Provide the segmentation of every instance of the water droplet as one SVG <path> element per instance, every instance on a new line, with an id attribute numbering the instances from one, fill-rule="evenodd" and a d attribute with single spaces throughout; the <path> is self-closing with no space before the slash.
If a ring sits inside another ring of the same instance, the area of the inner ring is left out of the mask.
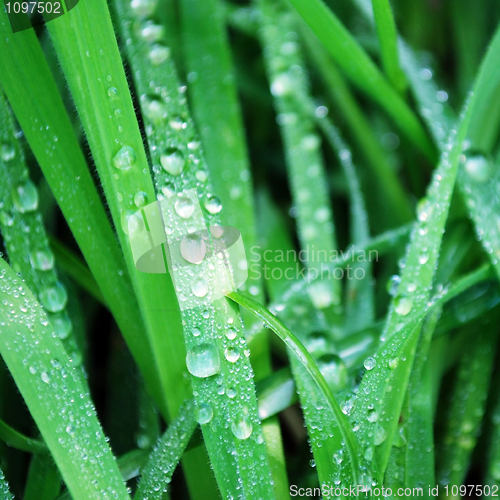
<path id="1" fill-rule="evenodd" d="M 369 371 L 374 369 L 377 363 L 377 362 L 374 357 L 369 357 L 365 359 L 364 363 L 364 367 Z"/>
<path id="2" fill-rule="evenodd" d="M 54 266 L 55 259 L 53 254 L 49 248 L 44 248 L 46 249 L 41 249 L 31 252 L 29 256 L 32 267 L 37 270 L 44 271 L 52 269 Z"/>
<path id="3" fill-rule="evenodd" d="M 200 424 L 207 424 L 212 420 L 213 416 L 213 409 L 211 405 L 207 403 L 203 403 L 196 407 L 195 412 L 195 420 Z"/>
<path id="4" fill-rule="evenodd" d="M 44 289 L 40 294 L 40 301 L 42 305 L 47 311 L 55 313 L 60 311 L 64 309 L 66 305 L 67 301 L 67 293 L 65 288 L 59 281 L 52 286 Z"/>
<path id="5" fill-rule="evenodd" d="M 208 196 L 205 200 L 204 204 L 206 209 L 209 213 L 213 215 L 218 213 L 222 210 L 222 205 L 218 197 L 214 196 Z"/>
<path id="6" fill-rule="evenodd" d="M 388 363 L 390 369 L 393 370 L 398 367 L 399 362 L 399 358 L 396 357 L 396 358 L 391 359 Z"/>
<path id="7" fill-rule="evenodd" d="M 248 439 L 252 433 L 253 427 L 251 421 L 246 417 L 242 417 L 237 420 L 231 424 L 231 429 L 235 437 L 242 440 Z"/>
<path id="8" fill-rule="evenodd" d="M 195 174 L 196 178 L 198 181 L 203 183 L 207 181 L 208 176 L 206 172 L 202 170 L 198 170 Z"/>
<path id="9" fill-rule="evenodd" d="M 161 64 L 165 61 L 170 57 L 170 48 L 160 43 L 154 44 L 149 53 L 148 56 L 152 64 L 157 66 Z"/>
<path id="10" fill-rule="evenodd" d="M 194 214 L 195 206 L 193 202 L 189 197 L 185 196 L 180 196 L 178 200 L 175 203 L 175 210 L 178 215 L 185 219 L 189 218 Z"/>
<path id="11" fill-rule="evenodd" d="M 147 200 L 147 195 L 145 192 L 139 191 L 134 196 L 134 203 L 138 208 L 142 207 L 146 204 Z"/>
<path id="12" fill-rule="evenodd" d="M 233 387 L 231 387 L 227 389 L 226 394 L 228 397 L 232 399 L 236 397 L 237 393 L 236 389 Z"/>
<path id="13" fill-rule="evenodd" d="M 375 431 L 374 444 L 377 446 L 381 444 L 385 441 L 386 437 L 386 432 L 382 426 L 378 424 Z"/>
<path id="14" fill-rule="evenodd" d="M 166 185 L 161 188 L 162 194 L 167 197 L 170 197 L 174 195 L 175 193 L 175 188 L 173 184 L 171 183 L 166 183 Z"/>
<path id="15" fill-rule="evenodd" d="M 237 334 L 236 330 L 233 328 L 229 328 L 226 333 L 226 336 L 228 340 L 233 340 L 236 338 Z"/>
<path id="16" fill-rule="evenodd" d="M 207 295 L 208 291 L 208 285 L 206 281 L 202 278 L 197 278 L 191 285 L 191 289 L 193 293 L 196 297 L 202 298 Z"/>
<path id="17" fill-rule="evenodd" d="M 490 179 L 492 174 L 492 162 L 488 160 L 485 156 L 481 155 L 476 155 L 472 156 L 468 156 L 464 167 L 466 172 L 470 176 L 472 180 L 478 183 L 483 183 Z"/>
<path id="18" fill-rule="evenodd" d="M 334 354 L 325 354 L 319 358 L 317 364 L 322 374 L 333 393 L 335 393 L 341 390 L 346 386 L 348 378 L 348 373 L 345 364 L 340 357 Z"/>
<path id="19" fill-rule="evenodd" d="M 178 149 L 174 148 L 167 148 L 160 158 L 160 162 L 165 171 L 171 175 L 176 176 L 180 175 L 185 165 L 185 160 L 183 155 Z"/>
<path id="20" fill-rule="evenodd" d="M 68 425 L 66 428 L 66 432 L 71 435 L 74 435 L 75 431 L 75 429 L 72 425 Z"/>
<path id="21" fill-rule="evenodd" d="M 240 358 L 240 353 L 238 348 L 234 347 L 230 347 L 225 350 L 225 357 L 229 362 L 234 363 Z"/>
<path id="22" fill-rule="evenodd" d="M 167 118 L 167 108 L 161 97 L 158 95 L 147 95 L 145 94 L 141 96 L 142 109 L 145 116 L 155 123 L 160 123 Z"/>
<path id="23" fill-rule="evenodd" d="M 192 375 L 201 378 L 206 378 L 214 375 L 220 372 L 220 360 L 218 351 L 215 345 L 207 343 L 204 343 L 189 350 L 186 357 L 186 364 L 189 371 Z"/>
<path id="24" fill-rule="evenodd" d="M 399 287 L 401 280 L 400 276 L 396 275 L 392 275 L 389 279 L 386 286 L 387 291 L 391 296 L 395 296 Z"/>
<path id="25" fill-rule="evenodd" d="M 289 74 L 283 73 L 279 75 L 272 81 L 270 91 L 275 97 L 287 95 L 293 92 L 293 81 Z"/>
<path id="26" fill-rule="evenodd" d="M 17 211 L 21 213 L 25 213 L 33 211 L 37 209 L 38 205 L 38 193 L 37 189 L 33 183 L 29 179 L 22 183 L 17 185 L 12 191 L 12 200 Z"/>
<path id="27" fill-rule="evenodd" d="M 411 311 L 412 309 L 413 303 L 412 299 L 402 296 L 400 296 L 395 299 L 394 305 L 395 303 L 395 310 L 397 314 L 404 316 L 408 315 Z"/>
<path id="28" fill-rule="evenodd" d="M 164 38 L 165 28 L 161 25 L 157 24 L 151 20 L 147 20 L 141 27 L 140 32 L 142 38 L 148 42 L 156 42 Z"/>
<path id="29" fill-rule="evenodd" d="M 433 207 L 430 201 L 425 197 L 418 202 L 417 207 L 417 217 L 420 222 L 428 221 L 431 216 L 433 211 Z"/>
<path id="30" fill-rule="evenodd" d="M 429 257 L 428 253 L 424 252 L 423 252 L 419 255 L 419 259 L 418 259 L 420 264 L 423 265 L 427 263 L 429 259 Z"/>
<path id="31" fill-rule="evenodd" d="M 202 262 L 205 256 L 206 252 L 206 244 L 204 240 L 197 234 L 192 234 L 187 236 L 181 241 L 180 250 L 182 257 L 187 261 L 193 264 L 198 264 Z"/>
<path id="32" fill-rule="evenodd" d="M 44 371 L 44 372 L 41 373 L 41 380 L 45 383 L 49 383 L 50 381 L 50 377 L 48 373 Z"/>
<path id="33" fill-rule="evenodd" d="M 113 159 L 113 163 L 116 168 L 122 170 L 128 170 L 136 163 L 137 159 L 136 153 L 133 148 L 125 144 L 118 152 Z"/>
<path id="34" fill-rule="evenodd" d="M 373 447 L 369 446 L 370 447 L 367 447 L 364 454 L 364 458 L 368 461 L 370 462 L 373 458 Z"/>
<path id="35" fill-rule="evenodd" d="M 14 147 L 12 144 L 4 143 L 0 146 L 0 158 L 4 161 L 6 162 L 12 160 L 15 156 L 16 152 Z"/>
<path id="36" fill-rule="evenodd" d="M 65 312 L 59 312 L 61 313 L 49 314 L 49 319 L 52 326 L 57 336 L 62 340 L 67 339 L 72 330 L 72 324 L 70 319 Z"/>
<path id="37" fill-rule="evenodd" d="M 146 17 L 150 16 L 155 12 L 157 5 L 157 0 L 132 0 L 130 5 L 134 13 L 138 16 L 142 17 Z"/>
<path id="38" fill-rule="evenodd" d="M 118 90 L 114 87 L 110 87 L 107 92 L 108 96 L 111 98 L 117 97 L 118 95 Z"/>

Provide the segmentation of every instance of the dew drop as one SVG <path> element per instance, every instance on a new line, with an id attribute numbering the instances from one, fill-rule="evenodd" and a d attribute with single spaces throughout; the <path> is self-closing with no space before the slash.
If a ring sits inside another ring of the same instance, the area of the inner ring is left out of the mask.
<path id="1" fill-rule="evenodd" d="M 189 197 L 185 196 L 180 196 L 178 200 L 175 203 L 175 210 L 178 215 L 185 219 L 189 218 L 194 214 L 195 206 L 193 202 Z"/>
<path id="2" fill-rule="evenodd" d="M 225 357 L 229 362 L 234 363 L 240 358 L 240 353 L 238 348 L 234 347 L 230 347 L 225 350 Z"/>
<path id="3" fill-rule="evenodd" d="M 484 156 L 480 155 L 474 155 L 467 158 L 464 168 L 465 170 L 472 180 L 478 183 L 483 183 L 491 178 L 492 170 L 492 165 L 490 161 Z"/>
<path id="4" fill-rule="evenodd" d="M 41 249 L 31 252 L 29 256 L 30 262 L 32 267 L 37 270 L 44 271 L 51 270 L 54 266 L 55 259 L 53 254 L 48 247 L 44 249 Z"/>
<path id="5" fill-rule="evenodd" d="M 229 328 L 226 333 L 226 336 L 228 340 L 233 340 L 236 338 L 237 334 L 236 330 L 233 328 Z"/>
<path id="6" fill-rule="evenodd" d="M 195 412 L 195 420 L 200 424 L 207 424 L 212 420 L 213 416 L 213 409 L 211 405 L 207 403 L 203 403 L 196 407 Z"/>
<path id="7" fill-rule="evenodd" d="M 118 96 L 118 90 L 114 87 L 109 87 L 107 93 L 109 98 L 114 98 Z"/>
<path id="8" fill-rule="evenodd" d="M 364 363 L 364 367 L 369 371 L 374 369 L 377 363 L 374 357 L 369 357 L 365 359 Z"/>
<path id="9" fill-rule="evenodd" d="M 277 97 L 287 95 L 293 92 L 293 82 L 290 76 L 286 73 L 282 73 L 273 80 L 271 84 L 271 92 L 273 96 Z"/>
<path id="10" fill-rule="evenodd" d="M 412 299 L 402 296 L 400 296 L 395 299 L 395 309 L 396 313 L 402 316 L 406 316 L 410 313 L 412 309 L 413 303 Z"/>
<path id="11" fill-rule="evenodd" d="M 18 212 L 23 213 L 31 212 L 37 209 L 38 205 L 38 193 L 37 189 L 33 183 L 29 179 L 23 183 L 18 184 L 12 191 L 12 199 L 14 206 Z"/>
<path id="12" fill-rule="evenodd" d="M 234 436 L 239 439 L 244 440 L 249 438 L 252 433 L 253 427 L 251 421 L 246 417 L 242 417 L 237 420 L 231 424 L 231 429 Z"/>
<path id="13" fill-rule="evenodd" d="M 207 343 L 204 343 L 189 350 L 186 357 L 186 364 L 189 371 L 192 375 L 201 378 L 206 378 L 214 375 L 220 372 L 220 360 L 218 351 L 215 345 Z"/>
<path id="14" fill-rule="evenodd" d="M 348 373 L 345 364 L 340 357 L 334 354 L 325 354 L 319 358 L 317 364 L 322 374 L 333 393 L 335 393 L 341 390 L 346 386 L 348 378 Z"/>
<path id="15" fill-rule="evenodd" d="M 167 197 L 170 197 L 174 195 L 175 193 L 175 188 L 173 184 L 171 183 L 166 183 L 166 185 L 161 188 L 162 194 Z"/>
<path id="16" fill-rule="evenodd" d="M 386 437 L 386 432 L 382 426 L 378 424 L 375 431 L 374 444 L 377 446 L 381 444 L 385 441 Z"/>
<path id="17" fill-rule="evenodd" d="M 401 280 L 400 276 L 396 275 L 392 275 L 389 279 L 386 286 L 387 291 L 391 296 L 395 296 L 399 287 Z"/>
<path id="18" fill-rule="evenodd" d="M 40 296 L 40 301 L 42 305 L 47 311 L 55 313 L 60 311 L 64 309 L 66 305 L 67 301 L 67 293 L 65 288 L 59 281 L 52 286 L 47 288 L 41 291 Z"/>
<path id="19" fill-rule="evenodd" d="M 171 175 L 176 176 L 180 175 L 185 165 L 185 160 L 182 154 L 178 149 L 174 148 L 167 148 L 160 158 L 160 162 L 164 170 Z"/>
<path id="20" fill-rule="evenodd" d="M 182 257 L 187 261 L 193 264 L 198 264 L 202 262 L 205 256 L 206 252 L 206 244 L 204 240 L 197 234 L 192 234 L 187 236 L 181 241 L 180 250 Z"/>
<path id="21" fill-rule="evenodd" d="M 195 328 L 192 329 L 192 332 L 193 336 L 197 337 L 201 335 L 201 331 L 200 329 L 195 327 Z"/>
<path id="22" fill-rule="evenodd" d="M 226 394 L 228 397 L 232 399 L 236 397 L 237 393 L 236 389 L 233 387 L 231 387 L 227 389 Z"/>
<path id="23" fill-rule="evenodd" d="M 398 367 L 399 362 L 399 358 L 396 357 L 396 358 L 391 359 L 388 363 L 390 369 L 393 370 Z"/>
<path id="24" fill-rule="evenodd" d="M 149 53 L 148 56 L 152 64 L 156 66 L 160 65 L 170 57 L 170 48 L 160 43 L 154 44 Z"/>
<path id="25" fill-rule="evenodd" d="M 141 96 L 141 101 L 143 106 L 142 109 L 145 116 L 155 123 L 161 123 L 167 116 L 167 109 L 166 105 L 163 101 L 160 96 L 156 95 L 145 95 L 145 94 Z"/>
<path id="26" fill-rule="evenodd" d="M 163 26 L 157 24 L 150 20 L 147 20 L 141 27 L 140 33 L 143 39 L 149 42 L 156 42 L 164 38 L 165 31 Z"/>
<path id="27" fill-rule="evenodd" d="M 3 143 L 0 147 L 0 157 L 4 162 L 10 161 L 14 158 L 16 153 L 13 144 Z"/>
<path id="28" fill-rule="evenodd" d="M 133 148 L 125 144 L 118 152 L 113 159 L 113 163 L 116 168 L 122 170 L 128 170 L 136 163 L 137 159 L 136 153 Z"/>
<path id="29" fill-rule="evenodd" d="M 202 298 L 206 296 L 208 292 L 208 285 L 206 281 L 202 278 L 197 278 L 191 285 L 191 289 L 194 295 L 199 298 Z"/>
<path id="30" fill-rule="evenodd" d="M 49 383 L 50 381 L 50 377 L 48 373 L 44 371 L 44 372 L 41 373 L 41 380 L 45 383 Z"/>
<path id="31" fill-rule="evenodd" d="M 67 339 L 72 330 L 72 324 L 70 319 L 65 312 L 59 312 L 61 313 L 50 314 L 49 317 L 50 322 L 57 336 L 62 340 Z"/>
<path id="32" fill-rule="evenodd" d="M 147 200 L 147 195 L 145 192 L 139 191 L 134 196 L 134 203 L 138 208 L 142 207 L 146 204 Z"/>
<path id="33" fill-rule="evenodd" d="M 222 210 L 222 205 L 218 197 L 214 196 L 208 196 L 205 200 L 204 204 L 206 209 L 209 213 L 213 215 L 218 213 Z"/>
<path id="34" fill-rule="evenodd" d="M 137 16 L 142 17 L 146 17 L 152 15 L 156 9 L 157 5 L 157 0 L 132 0 L 130 5 L 133 11 Z"/>

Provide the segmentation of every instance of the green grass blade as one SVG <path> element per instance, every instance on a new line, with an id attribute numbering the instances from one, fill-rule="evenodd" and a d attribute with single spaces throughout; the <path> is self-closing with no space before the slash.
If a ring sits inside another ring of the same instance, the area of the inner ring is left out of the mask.
<path id="1" fill-rule="evenodd" d="M 380 53 L 383 67 L 387 77 L 395 89 L 399 92 L 403 92 L 406 88 L 407 84 L 405 76 L 399 64 L 398 48 L 398 44 L 396 26 L 392 10 L 388 0 L 372 0 L 373 11 L 375 19 L 378 38 L 380 46 Z"/>
<path id="2" fill-rule="evenodd" d="M 182 341 L 179 315 L 171 282 L 162 275 L 142 273 L 137 270 L 133 261 L 128 236 L 128 217 L 141 206 L 156 199 L 140 132 L 107 6 L 96 0 L 92 0 L 47 24 L 49 31 L 81 119 L 104 190 L 140 307 L 153 355 L 149 362 L 159 373 L 161 384 L 161 400 L 156 399 L 165 418 L 175 413 L 187 393 L 187 380 L 181 375 L 187 371 L 184 362 L 185 350 Z"/>
<path id="3" fill-rule="evenodd" d="M 261 305 L 249 298 L 237 292 L 232 292 L 227 295 L 233 300 L 250 311 L 257 317 L 266 323 L 272 330 L 287 346 L 304 367 L 312 378 L 324 397 L 331 411 L 340 430 L 340 432 L 346 444 L 346 448 L 349 454 L 350 470 L 355 486 L 358 484 L 358 474 L 357 441 L 355 436 L 346 417 L 335 398 L 332 394 L 330 389 L 313 358 L 293 333 L 284 326 L 282 322 Z"/>
<path id="4" fill-rule="evenodd" d="M 302 249 L 314 249 L 328 255 L 337 248 L 333 219 L 324 164 L 320 149 L 321 141 L 315 130 L 314 123 L 302 103 L 308 99 L 309 84 L 305 75 L 305 69 L 300 45 L 288 35 L 296 29 L 293 14 L 285 9 L 281 3 L 262 0 L 258 3 L 261 10 L 262 27 L 260 33 L 268 77 L 275 104 L 284 144 L 286 161 L 294 205 L 297 211 L 297 230 L 300 243 Z M 312 283 L 310 289 L 311 299 L 319 309 L 327 309 L 333 321 L 339 322 L 339 308 L 341 301 L 341 287 L 338 279 L 326 279 L 322 273 L 323 263 L 316 259 L 306 263 Z"/>
<path id="5" fill-rule="evenodd" d="M 402 132 L 433 162 L 435 155 L 434 148 L 430 142 L 424 129 L 418 119 L 412 111 L 379 71 L 371 59 L 328 7 L 320 0 L 290 0 L 290 2 L 316 35 L 337 63 L 351 80 L 355 84 L 377 102 L 391 116 Z"/>
<path id="6" fill-rule="evenodd" d="M 1 291 L 6 300 L 0 306 L 0 317 L 4 325 L 2 330 L 3 340 L 0 346 L 0 352 L 20 391 L 74 499 L 86 499 L 95 497 L 129 499 L 117 467 L 98 422 L 91 402 L 62 345 L 53 332 L 45 314 L 30 291 L 23 286 L 13 271 L 1 259 L 0 264 L 2 276 Z"/>
<path id="7" fill-rule="evenodd" d="M 0 420 L 0 439 L 10 446 L 28 453 L 48 453 L 47 447 L 43 441 L 25 436 L 14 429 L 3 421 Z"/>
<path id="8" fill-rule="evenodd" d="M 23 500 L 53 500 L 58 496 L 61 488 L 61 476 L 50 455 L 45 454 L 43 455 L 34 455 L 31 461 L 24 493 Z"/>
<path id="9" fill-rule="evenodd" d="M 151 350 L 142 333 L 142 322 L 122 256 L 76 138 L 72 132 L 72 125 L 66 113 L 53 78 L 46 63 L 38 42 L 32 29 L 11 35 L 5 13 L 0 8 L 0 44 L 3 56 L 0 60 L 0 81 L 33 152 L 84 256 L 137 362 L 148 381 L 150 389 L 159 402 L 160 399 L 158 376 L 150 361 L 152 357 Z M 53 133 L 51 141 L 57 136 L 57 147 L 47 148 L 48 137 L 38 134 L 38 129 L 32 127 L 32 120 Z M 26 62 L 20 66 L 19 61 Z M 78 186 L 75 190 L 75 179 Z"/>
<path id="10" fill-rule="evenodd" d="M 440 485 L 462 485 L 468 470 L 472 452 L 475 447 L 485 407 L 493 366 L 497 341 L 497 328 L 498 314 L 494 314 L 486 325 L 472 326 L 469 333 L 469 339 L 473 337 L 474 341 L 469 350 L 465 352 L 461 360 L 455 380 L 455 388 L 448 394 L 449 402 L 445 425 L 445 433 L 438 447 L 437 480 Z"/>
<path id="11" fill-rule="evenodd" d="M 196 404 L 211 406 L 214 418 L 202 426 L 203 436 L 222 496 L 237 496 L 241 493 L 268 496 L 272 490 L 271 479 L 259 420 L 252 370 L 246 354 L 246 342 L 243 336 L 241 318 L 235 306 L 225 298 L 205 305 L 201 305 L 192 310 L 183 310 L 182 315 L 186 351 L 196 353 L 200 346 L 209 345 L 216 348 L 220 362 L 220 376 L 207 378 L 190 376 Z M 156 44 L 142 39 L 129 54 L 132 66 L 140 69 L 140 79 L 134 71 L 136 85 L 141 96 L 141 108 L 147 134 L 156 190 L 159 199 L 168 198 L 191 189 L 195 191 L 203 211 L 196 209 L 196 223 L 216 225 L 220 223 L 220 212 L 225 210 L 215 198 L 202 148 L 186 103 L 186 87 L 180 84 L 175 68 L 167 56 L 156 62 L 150 60 L 149 55 Z M 171 214 L 164 221 L 169 231 L 179 236 L 189 233 L 194 217 L 184 219 L 173 209 Z M 130 21 L 137 22 L 137 16 L 131 11 L 128 3 L 116 2 L 124 31 L 133 37 Z M 181 271 L 174 270 L 174 279 L 186 284 L 192 284 L 192 277 L 186 280 Z M 232 362 L 225 355 L 226 350 L 231 350 L 238 346 L 238 357 Z M 204 280 L 213 273 L 203 262 Z M 172 169 L 172 158 L 177 158 L 176 164 L 180 169 Z M 151 94 L 150 81 L 155 81 L 155 93 Z M 243 378 L 237 375 L 247 369 L 249 374 Z M 193 336 L 192 331 L 200 331 L 200 336 Z M 224 332 L 228 329 L 232 329 L 228 338 Z M 192 290 L 187 288 L 186 293 L 192 296 Z M 226 390 L 236 397 L 226 396 Z M 200 479 L 196 471 L 195 481 Z"/>
<path id="12" fill-rule="evenodd" d="M 174 471 L 196 427 L 194 402 L 190 401 L 181 406 L 179 411 L 179 415 L 172 421 L 167 430 L 158 442 L 143 471 L 134 499 L 137 500 L 161 500 L 171 480 Z"/>

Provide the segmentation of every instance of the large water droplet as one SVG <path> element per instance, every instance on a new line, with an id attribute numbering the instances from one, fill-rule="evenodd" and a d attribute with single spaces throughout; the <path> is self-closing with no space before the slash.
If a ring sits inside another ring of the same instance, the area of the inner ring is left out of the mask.
<path id="1" fill-rule="evenodd" d="M 212 420 L 213 416 L 213 409 L 211 405 L 207 403 L 203 403 L 196 407 L 195 412 L 195 420 L 200 424 L 207 424 Z"/>
<path id="2" fill-rule="evenodd" d="M 481 155 L 475 155 L 473 156 L 468 156 L 464 168 L 465 170 L 472 180 L 478 183 L 483 183 L 491 178 L 492 170 L 492 162 L 488 160 L 485 156 Z"/>
<path id="3" fill-rule="evenodd" d="M 400 296 L 395 299 L 395 310 L 397 314 L 404 316 L 408 315 L 411 311 L 413 304 L 413 303 L 412 299 L 402 296 Z"/>
<path id="4" fill-rule="evenodd" d="M 386 437 L 386 432 L 382 426 L 378 424 L 375 431 L 374 444 L 377 446 L 381 444 L 385 441 Z"/>
<path id="5" fill-rule="evenodd" d="M 213 215 L 218 213 L 222 210 L 222 205 L 218 197 L 214 196 L 208 196 L 205 200 L 204 204 L 206 209 L 209 213 Z"/>
<path id="6" fill-rule="evenodd" d="M 55 313 L 60 311 L 64 309 L 66 305 L 67 301 L 67 293 L 65 288 L 59 281 L 52 286 L 47 288 L 41 291 L 40 296 L 40 301 L 42 305 L 47 311 Z"/>
<path id="7" fill-rule="evenodd" d="M 201 298 L 207 295 L 208 291 L 208 285 L 206 281 L 202 278 L 197 278 L 191 285 L 191 289 L 194 295 L 197 297 Z"/>
<path id="8" fill-rule="evenodd" d="M 142 24 L 140 29 L 140 33 L 143 39 L 149 42 L 156 42 L 164 38 L 165 28 L 161 25 L 157 24 L 150 20 L 148 20 Z"/>
<path id="9" fill-rule="evenodd" d="M 7 143 L 3 143 L 0 147 L 0 158 L 4 161 L 6 162 L 12 160 L 15 156 L 15 149 L 13 145 Z"/>
<path id="10" fill-rule="evenodd" d="M 234 347 L 230 347 L 225 350 L 225 357 L 229 362 L 234 363 L 240 358 L 240 353 L 238 348 Z"/>
<path id="11" fill-rule="evenodd" d="M 397 292 L 401 279 L 399 275 L 394 275 L 389 278 L 389 279 L 386 286 L 387 291 L 391 296 L 395 296 Z"/>
<path id="12" fill-rule="evenodd" d="M 32 267 L 37 270 L 44 271 L 52 269 L 54 266 L 55 259 L 53 254 L 49 248 L 44 248 L 46 249 L 41 249 L 31 252 L 29 256 Z"/>
<path id="13" fill-rule="evenodd" d="M 72 330 L 72 324 L 70 319 L 65 312 L 59 312 L 61 313 L 49 314 L 49 318 L 50 322 L 53 327 L 56 334 L 60 339 L 64 340 L 68 337 Z"/>
<path id="14" fill-rule="evenodd" d="M 186 357 L 186 364 L 189 371 L 192 375 L 201 378 L 206 378 L 214 375 L 220 372 L 220 360 L 218 351 L 215 345 L 207 343 L 204 343 L 189 350 Z"/>
<path id="15" fill-rule="evenodd" d="M 34 184 L 29 180 L 29 179 L 22 183 L 18 184 L 12 191 L 12 200 L 17 211 L 24 213 L 33 211 L 37 209 L 38 205 L 38 192 Z"/>
<path id="16" fill-rule="evenodd" d="M 133 11 L 137 16 L 142 17 L 146 17 L 152 15 L 156 9 L 157 5 L 157 0 L 132 0 L 130 5 Z"/>
<path id="17" fill-rule="evenodd" d="M 374 357 L 369 357 L 365 359 L 364 363 L 364 367 L 369 371 L 375 368 L 375 367 L 377 363 Z"/>
<path id="18" fill-rule="evenodd" d="M 206 253 L 206 245 L 204 240 L 197 234 L 192 234 L 185 237 L 181 242 L 180 249 L 182 257 L 187 261 L 193 264 L 198 264 L 202 262 Z"/>
<path id="19" fill-rule="evenodd" d="M 232 340 L 233 340 L 236 338 L 237 334 L 236 330 L 233 328 L 229 328 L 226 333 L 226 335 L 227 339 Z"/>
<path id="20" fill-rule="evenodd" d="M 176 201 L 175 206 L 175 210 L 178 215 L 185 219 L 189 218 L 194 214 L 195 206 L 193 202 L 189 197 L 185 196 L 180 196 L 178 200 Z"/>
<path id="21" fill-rule="evenodd" d="M 134 203 L 138 208 L 142 207 L 146 204 L 147 200 L 147 195 L 145 192 L 139 191 L 134 196 Z"/>
<path id="22" fill-rule="evenodd" d="M 271 84 L 271 92 L 275 97 L 287 95 L 293 92 L 293 82 L 289 74 L 283 73 L 274 78 Z"/>
<path id="23" fill-rule="evenodd" d="M 167 116 L 167 108 L 161 97 L 158 95 L 145 95 L 145 94 L 141 96 L 141 101 L 143 106 L 142 109 L 145 116 L 155 123 L 161 123 Z"/>
<path id="24" fill-rule="evenodd" d="M 253 427 L 251 421 L 246 417 L 242 417 L 237 420 L 231 424 L 231 429 L 235 437 L 242 440 L 248 439 L 252 433 Z"/>
<path id="25" fill-rule="evenodd" d="M 180 175 L 185 165 L 185 160 L 183 155 L 178 149 L 174 148 L 167 148 L 160 158 L 160 162 L 165 171 L 171 175 L 176 176 Z"/>
<path id="26" fill-rule="evenodd" d="M 160 43 L 155 43 L 148 54 L 150 60 L 152 64 L 157 66 L 167 60 L 170 56 L 170 48 Z"/>
<path id="27" fill-rule="evenodd" d="M 113 159 L 113 163 L 116 168 L 122 170 L 128 170 L 136 163 L 137 159 L 136 153 L 133 148 L 125 144 L 118 152 Z"/>

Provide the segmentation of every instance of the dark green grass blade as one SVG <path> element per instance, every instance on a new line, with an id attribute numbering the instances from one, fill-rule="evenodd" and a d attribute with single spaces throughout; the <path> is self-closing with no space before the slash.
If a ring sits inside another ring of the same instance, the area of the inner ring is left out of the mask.
<path id="1" fill-rule="evenodd" d="M 13 494 L 10 491 L 9 486 L 5 478 L 3 471 L 0 470 L 0 499 L 3 500 L 13 500 L 14 498 Z"/>
<path id="2" fill-rule="evenodd" d="M 29 453 L 48 453 L 47 447 L 43 441 L 27 437 L 20 433 L 4 422 L 0 420 L 0 439 L 6 443 L 7 445 Z"/>
<path id="3" fill-rule="evenodd" d="M 351 80 L 361 89 L 382 106 L 395 122 L 404 134 L 432 161 L 435 156 L 434 149 L 417 117 L 379 71 L 371 59 L 328 7 L 320 0 L 289 0 L 304 20 L 310 27 L 337 63 Z"/>
<path id="4" fill-rule="evenodd" d="M 81 250 L 137 362 L 147 379 L 151 391 L 160 402 L 158 375 L 150 362 L 151 350 L 142 333 L 142 322 L 123 259 L 76 138 L 72 132 L 72 126 L 65 111 L 52 76 L 46 64 L 38 42 L 32 30 L 19 32 L 12 38 L 3 9 L 0 13 L 1 46 L 3 55 L 0 59 L 0 81 L 33 152 Z M 51 131 L 51 148 L 47 147 L 48 137 L 38 134 L 40 126 Z M 52 149 L 54 137 L 58 137 L 57 146 Z M 17 64 L 22 60 L 26 64 Z"/>
<path id="5" fill-rule="evenodd" d="M 2 259 L 0 263 L 2 273 L 1 290 L 4 301 L 0 307 L 3 341 L 0 346 L 1 354 L 19 389 L 74 499 L 86 499 L 94 497 L 128 499 L 126 490 L 111 452 L 97 420 L 93 406 L 78 374 L 72 366 L 66 352 L 50 327 L 45 314 L 29 290 L 25 288 L 12 270 Z"/>

